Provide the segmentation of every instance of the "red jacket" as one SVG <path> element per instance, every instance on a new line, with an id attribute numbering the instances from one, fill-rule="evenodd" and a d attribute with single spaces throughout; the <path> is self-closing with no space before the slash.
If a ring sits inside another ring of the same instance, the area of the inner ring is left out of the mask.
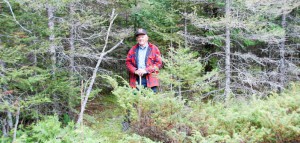
<path id="1" fill-rule="evenodd" d="M 146 73 L 147 87 L 159 86 L 159 80 L 157 76 L 159 72 L 159 70 L 162 66 L 162 64 L 161 55 L 159 50 L 158 47 L 157 47 L 149 42 L 148 44 L 149 46 L 146 55 L 146 70 L 148 73 L 147 75 Z M 130 76 L 129 82 L 130 86 L 134 88 L 136 87 L 136 77 L 138 76 L 133 73 L 137 70 L 138 46 L 138 44 L 137 44 L 133 46 L 128 53 L 126 60 L 126 66 L 129 72 L 129 78 Z"/>

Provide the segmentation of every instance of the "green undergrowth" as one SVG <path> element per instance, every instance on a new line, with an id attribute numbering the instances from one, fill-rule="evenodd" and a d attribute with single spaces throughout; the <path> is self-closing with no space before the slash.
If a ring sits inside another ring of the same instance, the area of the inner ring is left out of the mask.
<path id="1" fill-rule="evenodd" d="M 123 131 L 122 133 L 122 128 L 121 124 L 123 120 L 123 116 L 116 102 L 116 97 L 113 95 L 106 95 L 97 99 L 97 101 L 93 101 L 93 102 L 97 102 L 102 104 L 100 110 L 95 111 L 95 112 L 94 116 L 96 120 L 96 124 L 93 124 L 92 127 L 94 129 L 100 134 L 107 137 L 109 142 L 115 142 L 119 140 L 123 137 L 125 133 Z"/>
<path id="2" fill-rule="evenodd" d="M 73 122 L 63 125 L 57 116 L 46 116 L 38 122 L 27 127 L 19 126 L 16 142 L 62 142 L 71 143 L 80 141 L 113 143 L 138 143 L 166 142 L 193 143 L 230 143 L 243 142 L 247 143 L 262 142 L 267 143 L 280 142 L 300 142 L 300 83 L 293 83 L 281 95 L 274 93 L 263 99 L 254 96 L 250 99 L 244 101 L 232 99 L 226 103 L 220 102 L 209 102 L 205 103 L 200 100 L 187 100 L 174 96 L 173 92 L 155 94 L 149 90 L 143 88 L 139 91 L 123 86 L 114 85 L 113 95 L 107 95 L 96 98 L 90 102 L 88 107 L 89 115 L 93 117 L 94 121 L 85 120 L 85 125 L 76 129 Z M 131 128 L 126 131 L 122 131 L 122 123 L 128 110 L 130 111 Z M 11 138 L 2 138 L 2 142 L 12 142 Z"/>
<path id="3" fill-rule="evenodd" d="M 130 118 L 132 122 L 132 126 L 131 133 L 137 134 L 141 136 L 149 138 L 154 141 L 167 142 L 224 142 L 228 143 L 243 142 L 295 142 L 300 141 L 300 83 L 291 84 L 281 95 L 274 93 L 262 99 L 254 95 L 249 100 L 242 100 L 232 99 L 226 102 L 209 102 L 205 103 L 199 99 L 189 100 L 180 98 L 171 92 L 167 92 L 155 94 L 147 89 L 142 89 L 138 91 L 125 86 L 119 86 L 117 82 L 112 77 L 107 77 L 114 89 L 113 94 L 117 97 L 117 101 L 121 112 L 125 114 L 126 110 L 130 110 Z M 130 135 L 131 138 L 135 136 Z M 121 118 L 117 123 L 121 121 Z"/>
<path id="4" fill-rule="evenodd" d="M 71 121 L 67 125 L 63 126 L 61 120 L 60 122 L 58 116 L 54 115 L 55 116 L 44 116 L 43 119 L 36 123 L 29 125 L 31 126 L 23 127 L 19 126 L 19 128 L 17 132 L 17 137 L 15 141 L 13 141 L 15 143 L 30 143 L 34 142 L 43 143 L 69 143 L 86 142 L 93 143 L 106 142 L 107 138 L 103 136 L 98 134 L 95 130 L 91 129 L 89 126 L 83 125 L 76 127 L 75 123 Z M 2 137 L 1 140 L 2 143 L 11 142 L 12 143 L 12 138 L 6 137 Z"/>
<path id="5" fill-rule="evenodd" d="M 92 129 L 98 132 L 98 134 L 105 137 L 107 143 L 126 143 L 130 142 L 134 143 L 137 142 L 146 143 L 150 143 L 154 141 L 152 141 L 146 137 L 143 137 L 137 134 L 134 134 L 130 129 L 126 131 L 122 131 L 122 122 L 124 121 L 125 115 L 122 108 L 121 108 L 117 102 L 117 97 L 114 95 L 106 95 L 98 98 L 91 102 L 96 103 L 96 105 L 101 108 L 99 108 L 99 110 L 94 111 L 94 115 L 93 115 L 96 121 L 91 125 Z"/>

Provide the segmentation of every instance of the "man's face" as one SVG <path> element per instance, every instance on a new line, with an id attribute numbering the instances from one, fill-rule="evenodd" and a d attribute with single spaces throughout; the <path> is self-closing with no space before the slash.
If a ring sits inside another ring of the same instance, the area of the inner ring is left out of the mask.
<path id="1" fill-rule="evenodd" d="M 148 36 L 146 35 L 138 35 L 136 38 L 136 39 L 139 44 L 139 45 L 144 46 L 148 41 Z"/>

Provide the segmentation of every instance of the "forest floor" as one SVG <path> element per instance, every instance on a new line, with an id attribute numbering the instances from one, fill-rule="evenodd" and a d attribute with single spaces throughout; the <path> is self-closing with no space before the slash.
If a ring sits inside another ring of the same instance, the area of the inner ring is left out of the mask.
<path id="1" fill-rule="evenodd" d="M 121 124 L 124 119 L 124 115 L 122 112 L 121 108 L 119 107 L 115 96 L 110 94 L 111 95 L 104 95 L 98 96 L 91 101 L 90 102 L 87 108 L 87 114 L 91 116 L 86 120 L 91 123 L 91 127 L 96 131 L 100 134 L 98 135 L 104 136 L 108 138 L 108 142 L 116 142 L 124 137 L 128 132 L 123 132 L 122 129 L 122 124 Z"/>

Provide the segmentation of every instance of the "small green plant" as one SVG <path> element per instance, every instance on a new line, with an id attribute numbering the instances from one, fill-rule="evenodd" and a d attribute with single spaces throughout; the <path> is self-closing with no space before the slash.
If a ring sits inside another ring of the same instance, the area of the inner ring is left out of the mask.
<path id="1" fill-rule="evenodd" d="M 157 143 L 153 141 L 148 138 L 135 134 L 131 134 L 133 135 L 127 135 L 122 139 L 117 142 L 119 143 Z"/>
<path id="2" fill-rule="evenodd" d="M 199 58 L 196 52 L 192 52 L 189 48 L 180 48 L 176 49 L 170 48 L 168 56 L 163 59 L 164 63 L 164 69 L 161 70 L 159 76 L 161 83 L 162 87 L 166 88 L 166 90 L 176 91 L 179 95 L 192 96 L 190 95 L 198 96 L 202 93 L 209 92 L 212 88 L 212 84 L 210 81 L 212 77 L 216 76 L 216 70 L 209 72 L 205 73 L 203 64 L 201 63 Z"/>
<path id="3" fill-rule="evenodd" d="M 18 134 L 17 142 L 31 142 L 52 143 L 62 143 L 60 142 L 70 143 L 85 142 L 94 143 L 105 142 L 106 138 L 98 135 L 96 132 L 89 127 L 83 125 L 77 128 L 75 128 L 75 123 L 73 122 L 69 122 L 67 126 L 63 127 L 61 122 L 59 121 L 57 116 L 46 116 L 43 120 L 38 122 L 34 125 L 25 129 L 25 131 L 19 131 L 19 136 Z"/>

